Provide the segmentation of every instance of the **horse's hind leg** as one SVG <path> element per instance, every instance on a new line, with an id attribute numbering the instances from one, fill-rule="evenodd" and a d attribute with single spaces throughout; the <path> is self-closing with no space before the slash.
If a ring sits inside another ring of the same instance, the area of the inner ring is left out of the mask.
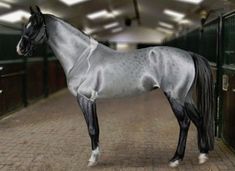
<path id="1" fill-rule="evenodd" d="M 200 153 L 199 158 L 198 156 L 199 162 L 199 164 L 201 164 L 205 163 L 208 159 L 208 155 L 209 147 L 205 136 L 205 129 L 203 127 L 203 119 L 201 115 L 197 109 L 193 102 L 194 101 L 190 99 L 189 101 L 185 103 L 185 107 L 188 115 L 189 117 L 192 121 L 196 127 L 198 132 L 198 146 Z"/>
<path id="2" fill-rule="evenodd" d="M 84 115 L 87 125 L 89 134 L 91 139 L 92 151 L 91 157 L 90 157 L 89 161 L 88 166 L 94 166 L 97 162 L 100 154 L 99 147 L 99 127 L 97 115 L 96 110 L 96 102 L 94 101 L 92 101 L 83 96 L 79 96 L 78 94 L 77 99 L 79 104 Z"/>
<path id="3" fill-rule="evenodd" d="M 177 149 L 174 156 L 172 158 L 169 162 L 169 166 L 172 167 L 176 167 L 179 165 L 180 161 L 182 161 L 184 157 L 186 144 L 187 137 L 188 131 L 190 124 L 190 120 L 187 115 L 185 109 L 183 105 L 182 105 L 174 99 L 171 98 L 167 96 L 170 104 L 175 115 L 178 121 L 180 127 L 180 131 L 178 143 Z"/>

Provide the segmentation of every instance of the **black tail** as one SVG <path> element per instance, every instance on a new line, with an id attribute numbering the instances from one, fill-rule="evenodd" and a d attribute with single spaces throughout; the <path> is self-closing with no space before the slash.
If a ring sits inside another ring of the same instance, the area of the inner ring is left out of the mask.
<path id="1" fill-rule="evenodd" d="M 192 53 L 191 55 L 192 55 L 194 61 L 195 67 L 195 81 L 197 93 L 197 107 L 203 118 L 203 127 L 205 131 L 206 137 L 206 141 L 208 142 L 209 150 L 213 150 L 214 146 L 214 115 L 215 117 L 214 108 L 214 89 L 212 73 L 208 61 L 203 57 L 197 54 Z"/>

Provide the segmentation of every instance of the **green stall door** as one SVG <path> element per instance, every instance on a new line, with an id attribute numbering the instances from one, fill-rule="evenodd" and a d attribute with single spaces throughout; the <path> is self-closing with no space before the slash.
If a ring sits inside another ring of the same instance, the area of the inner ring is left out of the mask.
<path id="1" fill-rule="evenodd" d="M 218 20 L 214 20 L 214 21 L 207 24 L 204 28 L 199 45 L 199 53 L 210 61 L 210 62 L 215 63 L 216 63 L 216 59 L 217 53 L 216 51 L 217 47 L 217 34 L 219 21 Z"/>
<path id="2" fill-rule="evenodd" d="M 234 150 L 235 148 L 235 16 L 234 14 L 232 15 L 224 18 L 223 27 L 223 65 L 222 86 L 222 114 L 223 112 L 222 119 L 222 136 L 225 142 L 230 145 Z"/>

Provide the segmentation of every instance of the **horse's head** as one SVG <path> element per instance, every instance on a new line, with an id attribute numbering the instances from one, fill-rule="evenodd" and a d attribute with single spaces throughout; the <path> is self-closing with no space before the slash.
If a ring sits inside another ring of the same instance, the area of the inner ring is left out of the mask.
<path id="1" fill-rule="evenodd" d="M 36 11 L 33 10 L 31 6 L 30 8 L 31 16 L 28 21 L 24 28 L 21 38 L 17 45 L 16 49 L 18 54 L 21 55 L 28 56 L 32 55 L 33 51 L 36 47 L 38 45 L 43 43 L 48 38 L 47 31 L 45 23 L 44 15 L 41 12 L 40 8 L 37 5 L 36 7 Z"/>

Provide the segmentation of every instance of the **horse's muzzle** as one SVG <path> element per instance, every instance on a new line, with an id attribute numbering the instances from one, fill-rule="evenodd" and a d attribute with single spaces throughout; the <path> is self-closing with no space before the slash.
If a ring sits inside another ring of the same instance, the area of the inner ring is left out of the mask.
<path id="1" fill-rule="evenodd" d="M 21 42 L 21 39 L 16 47 L 16 52 L 17 50 L 18 55 L 23 56 L 21 55 L 26 56 L 31 56 L 33 53 L 33 47 L 30 45 L 28 45 L 24 48 L 21 47 L 22 40 Z"/>

